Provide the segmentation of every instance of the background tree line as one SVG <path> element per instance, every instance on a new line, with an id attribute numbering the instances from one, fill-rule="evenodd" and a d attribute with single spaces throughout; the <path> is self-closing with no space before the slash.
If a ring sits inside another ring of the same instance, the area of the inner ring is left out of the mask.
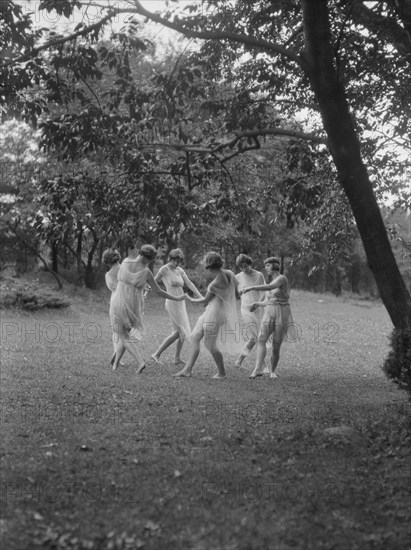
<path id="1" fill-rule="evenodd" d="M 1 96 L 3 123 L 2 159 L 3 231 L 11 243 L 20 242 L 56 274 L 63 269 L 75 270 L 78 279 L 93 288 L 103 248 L 114 245 L 125 254 L 131 241 L 150 242 L 167 250 L 178 245 L 185 249 L 190 262 L 197 262 L 203 243 L 222 249 L 230 266 L 238 251 L 261 257 L 274 253 L 281 256 L 296 286 L 334 291 L 370 289 L 367 264 L 371 266 L 378 290 L 393 317 L 400 320 L 408 312 L 409 294 L 401 290 L 409 281 L 406 246 L 409 241 L 409 189 L 407 182 L 409 167 L 402 153 L 409 149 L 409 100 L 402 92 L 409 79 L 409 40 L 406 11 L 388 1 L 373 9 L 347 2 L 279 2 L 268 7 L 262 2 L 209 3 L 207 17 L 185 4 L 162 15 L 148 14 L 138 2 L 126 10 L 130 17 L 107 37 L 104 26 L 118 14 L 109 9 L 89 25 L 85 19 L 67 33 L 58 28 L 34 28 L 32 19 L 19 2 L 7 1 L 1 15 L 6 31 L 1 38 L 3 86 Z M 192 36 L 204 38 L 198 47 L 160 54 L 144 35 L 144 16 Z M 85 3 L 47 0 L 32 8 L 54 11 L 66 17 L 85 7 Z M 314 50 L 325 37 L 311 35 L 320 22 L 328 39 L 321 51 L 329 52 L 333 43 L 334 59 L 322 59 Z M 388 192 L 394 199 L 397 216 L 373 207 Z M 345 146 L 334 131 L 346 123 Z M 355 130 L 347 118 L 346 102 L 355 114 Z M 361 161 L 358 157 L 353 131 L 361 141 Z M 401 307 L 393 297 L 394 292 L 404 292 Z M 350 145 L 353 156 L 341 158 L 346 144 Z M 359 194 L 355 197 L 350 181 L 354 178 Z M 359 56 L 364 50 L 374 53 L 365 59 Z M 369 37 L 358 30 L 366 24 Z M 393 66 L 381 64 L 389 56 Z M 236 26 L 247 32 L 234 32 Z"/>

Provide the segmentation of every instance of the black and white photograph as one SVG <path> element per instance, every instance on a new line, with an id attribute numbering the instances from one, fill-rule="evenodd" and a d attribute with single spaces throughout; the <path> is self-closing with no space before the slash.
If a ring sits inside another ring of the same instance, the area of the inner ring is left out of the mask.
<path id="1" fill-rule="evenodd" d="M 409 550 L 411 546 L 411 0 L 0 0 L 0 547 L 5 550 Z"/>

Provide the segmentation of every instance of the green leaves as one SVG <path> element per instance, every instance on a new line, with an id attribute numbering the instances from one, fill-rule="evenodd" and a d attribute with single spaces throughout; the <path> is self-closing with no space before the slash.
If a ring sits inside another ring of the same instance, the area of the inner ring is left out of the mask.
<path id="1" fill-rule="evenodd" d="M 55 11 L 60 15 L 62 15 L 68 19 L 76 8 L 81 8 L 82 4 L 81 0 L 41 0 L 39 6 L 39 10 L 47 10 L 48 12 Z"/>

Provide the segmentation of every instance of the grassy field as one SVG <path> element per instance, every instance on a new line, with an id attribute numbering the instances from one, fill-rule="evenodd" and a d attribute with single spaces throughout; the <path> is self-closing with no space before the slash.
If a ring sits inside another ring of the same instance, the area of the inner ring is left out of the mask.
<path id="1" fill-rule="evenodd" d="M 135 374 L 130 356 L 124 358 L 126 365 L 116 372 L 110 371 L 111 337 L 108 322 L 108 296 L 82 292 L 72 295 L 73 304 L 69 309 L 28 313 L 7 310 L 2 312 L 1 372 L 2 484 L 2 548 L 9 550 L 41 548 L 178 550 L 405 549 L 410 548 L 410 405 L 407 395 L 386 379 L 380 368 L 387 352 L 391 323 L 381 304 L 293 291 L 293 317 L 299 327 L 300 341 L 284 345 L 277 379 L 248 380 L 246 371 L 233 368 L 234 358 L 227 358 L 227 380 L 211 380 L 215 370 L 210 357 L 203 349 L 192 379 L 173 379 L 172 350 L 164 353 L 164 367 L 152 364 L 140 375 Z M 146 308 L 148 334 L 141 348 L 147 359 L 170 329 L 162 300 L 150 295 Z M 202 311 L 202 306 L 187 305 L 192 324 Z M 247 364 L 251 371 L 255 357 L 253 353 Z"/>

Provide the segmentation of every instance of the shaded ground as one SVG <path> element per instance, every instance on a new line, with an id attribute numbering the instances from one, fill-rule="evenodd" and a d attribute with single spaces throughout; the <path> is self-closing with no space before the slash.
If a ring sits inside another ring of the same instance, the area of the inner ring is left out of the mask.
<path id="1" fill-rule="evenodd" d="M 135 375 L 130 357 L 125 357 L 126 366 L 114 374 L 110 369 L 111 337 L 108 325 L 108 300 L 84 293 L 74 296 L 74 305 L 65 310 L 21 314 L 11 310 L 2 312 L 2 518 L 3 547 L 10 550 L 40 548 L 123 548 L 213 550 L 362 549 L 404 549 L 410 546 L 410 432 L 407 422 L 411 411 L 406 395 L 384 377 L 380 367 L 387 352 L 391 324 L 383 307 L 377 303 L 349 301 L 301 292 L 293 292 L 293 312 L 302 339 L 284 346 L 277 380 L 263 379 L 249 380 L 245 371 L 233 368 L 234 358 L 227 359 L 228 378 L 222 382 L 210 379 L 215 370 L 209 356 L 203 351 L 191 380 L 174 380 L 173 351 L 166 352 L 164 368 L 153 364 L 140 375 Z M 142 347 L 147 359 L 170 328 L 161 300 L 151 296 L 145 309 L 149 333 Z M 204 309 L 188 305 L 192 324 Z M 332 435 L 323 430 L 340 426 L 351 428 Z M 247 364 L 252 370 L 254 354 Z"/>

